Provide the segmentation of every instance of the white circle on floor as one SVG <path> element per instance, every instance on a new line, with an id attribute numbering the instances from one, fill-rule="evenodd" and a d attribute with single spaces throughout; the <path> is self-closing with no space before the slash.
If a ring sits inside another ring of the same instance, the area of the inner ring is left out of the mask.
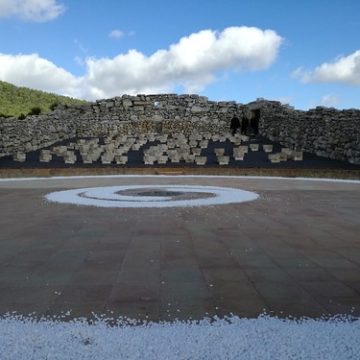
<path id="1" fill-rule="evenodd" d="M 115 208 L 153 208 L 176 207 L 187 207 L 216 205 L 247 202 L 258 198 L 258 194 L 252 192 L 234 188 L 193 185 L 126 185 L 122 186 L 113 186 L 73 189 L 54 192 L 45 195 L 48 201 L 60 203 Z"/>

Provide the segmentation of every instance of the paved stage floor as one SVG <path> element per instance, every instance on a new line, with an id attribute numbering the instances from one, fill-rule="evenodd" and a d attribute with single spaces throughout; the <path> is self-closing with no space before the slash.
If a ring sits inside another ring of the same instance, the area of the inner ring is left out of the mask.
<path id="1" fill-rule="evenodd" d="M 35 312 L 40 315 L 56 315 L 71 310 L 69 317 L 89 316 L 93 313 L 152 320 L 195 319 L 216 315 L 223 316 L 231 313 L 241 316 L 254 317 L 265 311 L 269 314 L 318 317 L 324 314 L 347 314 L 360 315 L 360 183 L 285 179 L 265 179 L 225 177 L 126 176 L 112 177 L 0 181 L 0 315 L 12 310 L 24 314 Z M 49 192 L 66 189 L 103 186 L 177 184 L 231 187 L 257 192 L 260 196 L 257 200 L 235 204 L 194 207 L 152 208 L 102 208 L 47 202 L 44 197 Z"/>

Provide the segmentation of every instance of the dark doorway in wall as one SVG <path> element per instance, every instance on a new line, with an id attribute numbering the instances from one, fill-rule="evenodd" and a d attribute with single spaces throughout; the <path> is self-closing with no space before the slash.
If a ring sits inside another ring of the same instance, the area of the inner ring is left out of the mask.
<path id="1" fill-rule="evenodd" d="M 256 109 L 258 110 L 252 110 L 252 116 L 250 122 L 250 126 L 252 131 L 254 135 L 258 135 L 259 131 L 260 112 L 260 109 Z"/>

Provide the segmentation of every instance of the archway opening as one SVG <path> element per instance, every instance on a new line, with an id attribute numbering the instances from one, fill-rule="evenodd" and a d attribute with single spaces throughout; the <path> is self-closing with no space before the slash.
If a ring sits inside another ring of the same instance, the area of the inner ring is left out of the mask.
<path id="1" fill-rule="evenodd" d="M 258 135 L 259 131 L 259 127 L 260 115 L 260 109 L 255 109 L 257 110 L 251 110 L 252 114 L 250 122 L 250 126 L 251 130 L 254 135 Z"/>

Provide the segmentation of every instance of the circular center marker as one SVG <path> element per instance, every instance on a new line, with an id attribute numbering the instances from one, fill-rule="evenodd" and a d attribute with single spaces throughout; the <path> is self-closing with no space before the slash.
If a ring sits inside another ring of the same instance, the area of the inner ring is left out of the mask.
<path id="1" fill-rule="evenodd" d="M 258 198 L 258 194 L 240 189 L 225 187 L 219 187 L 192 185 L 126 185 L 122 186 L 114 186 L 74 189 L 54 192 L 47 194 L 46 199 L 53 202 L 101 207 L 133 208 L 178 207 L 186 207 L 216 205 L 245 202 L 254 200 Z"/>
<path id="2" fill-rule="evenodd" d="M 139 191 L 135 191 L 135 194 L 139 196 L 146 196 L 165 197 L 173 197 L 177 196 L 185 194 L 184 193 L 176 191 L 152 190 L 145 191 L 141 190 Z"/>

